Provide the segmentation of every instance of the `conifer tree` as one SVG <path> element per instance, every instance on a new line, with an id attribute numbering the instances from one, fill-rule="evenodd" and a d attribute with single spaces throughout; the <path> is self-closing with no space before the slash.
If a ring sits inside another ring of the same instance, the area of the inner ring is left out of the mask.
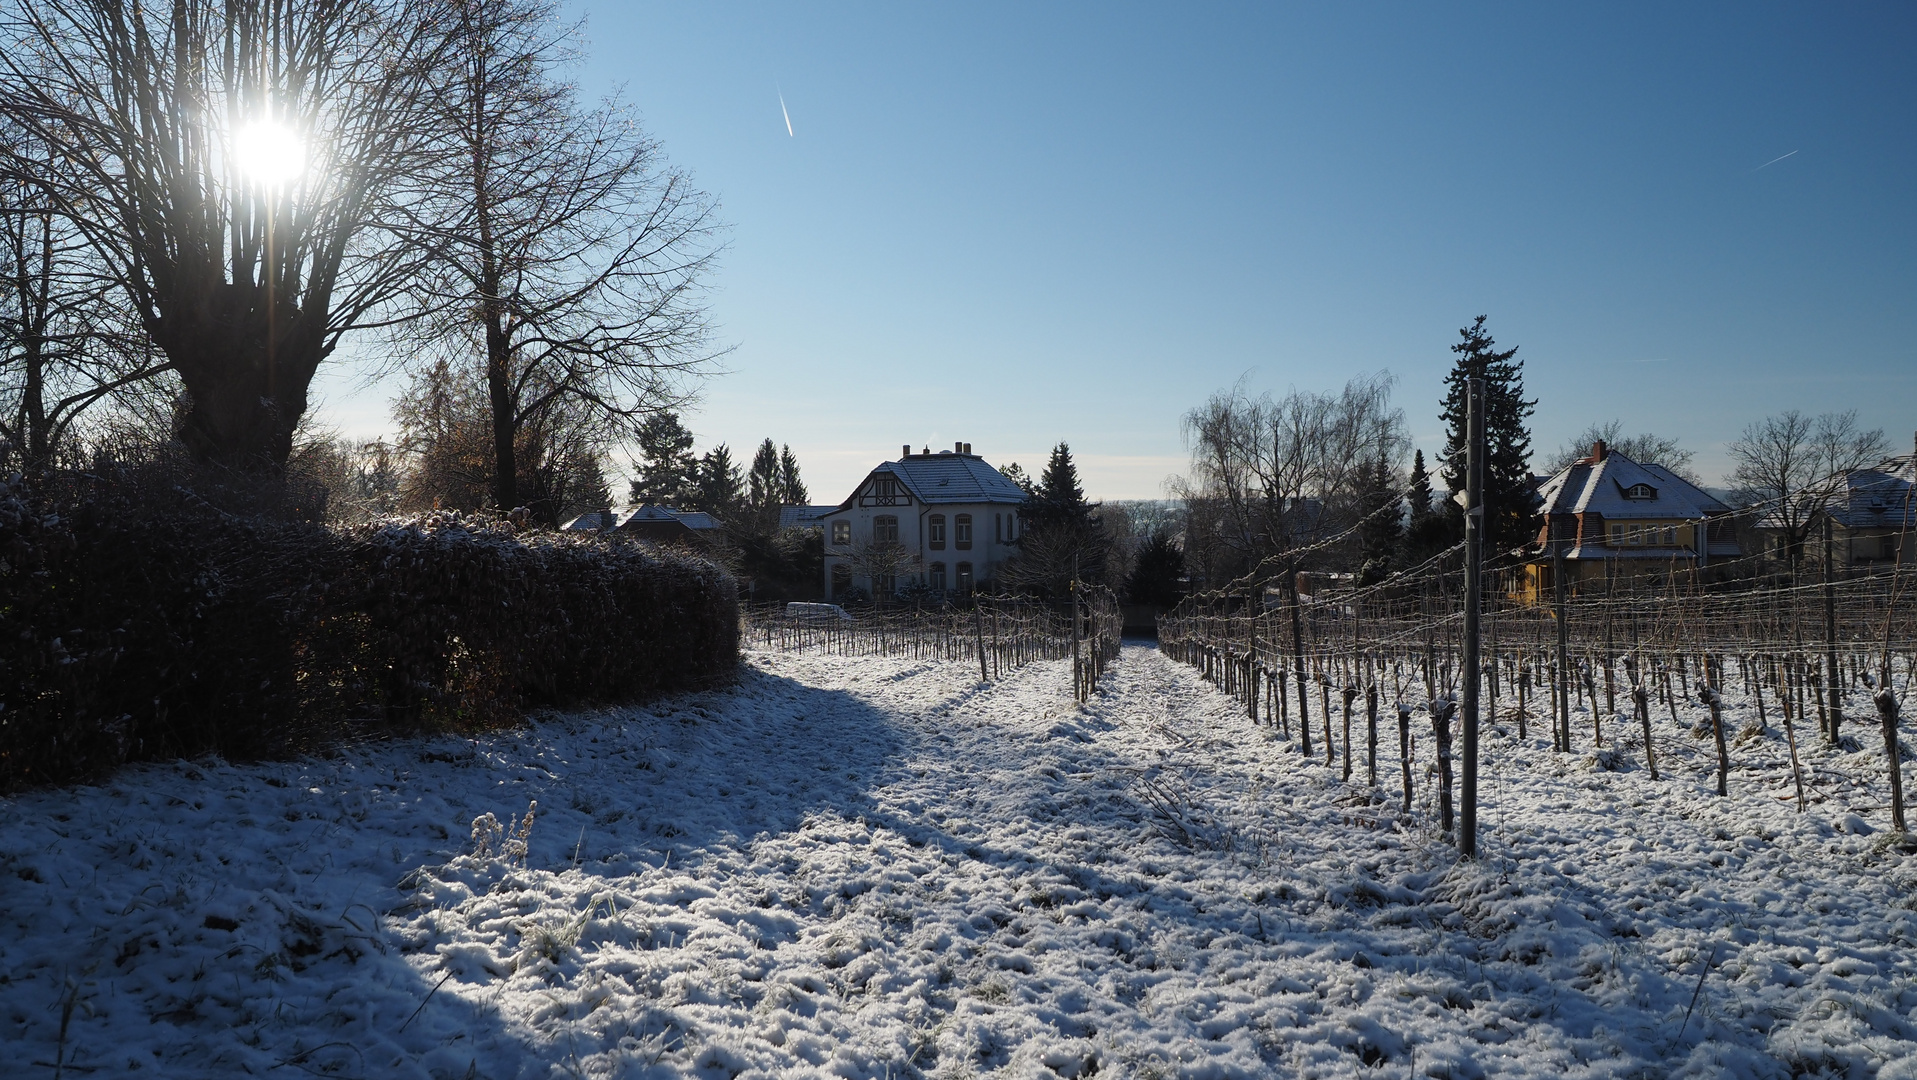
<path id="1" fill-rule="evenodd" d="M 726 518 L 735 515 L 743 501 L 745 479 L 738 465 L 732 460 L 728 446 L 722 442 L 710 450 L 697 461 L 691 498 L 692 508 Z"/>
<path id="2" fill-rule="evenodd" d="M 1517 347 L 1501 351 L 1484 327 L 1487 317 L 1482 315 L 1460 331 L 1461 341 L 1451 347 L 1458 358 L 1446 380 L 1447 392 L 1440 415 L 1447 431 L 1442 473 L 1450 493 L 1456 494 L 1465 488 L 1467 401 L 1467 380 L 1475 375 L 1482 381 L 1486 451 L 1483 486 L 1487 553 L 1498 553 L 1528 544 L 1535 536 L 1535 494 L 1531 483 L 1529 419 L 1536 403 L 1523 397 L 1522 362 L 1514 359 Z M 1455 520 L 1461 535 L 1461 511 L 1454 501 L 1447 501 L 1446 516 Z"/>
<path id="3" fill-rule="evenodd" d="M 800 478 L 798 461 L 788 446 L 782 444 L 780 454 L 780 477 L 781 501 L 786 504 L 801 505 L 809 503 L 809 491 Z"/>
<path id="4" fill-rule="evenodd" d="M 1362 489 L 1358 509 L 1364 516 L 1360 529 L 1361 583 L 1368 584 L 1382 579 L 1400 558 L 1404 533 L 1400 510 L 1403 496 L 1388 462 L 1380 458 L 1367 465 L 1361 472 Z"/>
<path id="5" fill-rule="evenodd" d="M 639 452 L 638 477 L 630 483 L 629 501 L 635 504 L 677 505 L 693 494 L 698 463 L 692 451 L 695 436 L 683 426 L 676 412 L 663 411 L 648 418 L 640 427 L 636 438 Z"/>
<path id="6" fill-rule="evenodd" d="M 780 468 L 778 449 L 774 441 L 767 437 L 760 445 L 755 453 L 747 478 L 747 505 L 759 516 L 776 516 L 781 497 L 779 482 Z"/>

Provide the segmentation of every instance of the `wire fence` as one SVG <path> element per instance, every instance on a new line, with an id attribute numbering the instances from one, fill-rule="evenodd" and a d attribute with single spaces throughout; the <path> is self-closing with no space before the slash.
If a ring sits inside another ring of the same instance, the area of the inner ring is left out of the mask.
<path id="1" fill-rule="evenodd" d="M 786 652 L 844 656 L 889 656 L 977 665 L 981 680 L 993 681 L 1036 661 L 1072 659 L 1072 690 L 1076 700 L 1087 701 L 1110 662 L 1117 656 L 1122 626 L 1121 608 L 1113 591 L 1101 586 L 1080 586 L 1073 601 L 1057 606 L 1025 597 L 972 596 L 965 603 L 923 608 L 898 608 L 843 615 L 816 607 L 789 613 L 783 606 L 743 611 L 745 639 Z"/>
<path id="2" fill-rule="evenodd" d="M 1719 791 L 1725 791 L 1732 742 L 1770 733 L 1780 721 L 1790 758 L 1784 798 L 1814 802 L 1800 752 L 1813 734 L 1825 748 L 1855 752 L 1882 739 L 1894 827 L 1903 831 L 1898 717 L 1917 668 L 1917 611 L 1908 574 L 1893 572 L 1800 584 L 1704 586 L 1675 575 L 1660 587 L 1601 580 L 1532 597 L 1487 593 L 1482 618 L 1480 693 L 1485 721 L 1514 723 L 1523 739 L 1532 723 L 1547 725 L 1556 751 L 1617 754 L 1629 747 L 1656 776 L 1658 745 L 1652 718 L 1714 737 Z M 1437 751 L 1431 764 L 1441 825 L 1450 829 L 1451 745 L 1459 727 L 1464 579 L 1449 552 L 1418 571 L 1369 587 L 1333 586 L 1292 575 L 1191 597 L 1159 621 L 1160 647 L 1241 701 L 1252 719 L 1298 741 L 1302 754 L 1322 757 L 1348 780 L 1354 775 L 1353 716 L 1359 717 L 1367 779 L 1376 785 L 1379 708 L 1397 714 L 1406 811 L 1412 804 L 1412 713 L 1421 711 Z M 1747 708 L 1753 728 L 1726 736 L 1722 712 L 1735 704 Z"/>

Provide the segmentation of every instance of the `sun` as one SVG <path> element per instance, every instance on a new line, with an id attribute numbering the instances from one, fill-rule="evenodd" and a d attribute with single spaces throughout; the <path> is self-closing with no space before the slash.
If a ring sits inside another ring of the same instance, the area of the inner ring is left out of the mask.
<path id="1" fill-rule="evenodd" d="M 268 186 L 280 186 L 296 180 L 304 171 L 306 162 L 305 147 L 298 134 L 286 125 L 272 121 L 258 121 L 239 128 L 233 135 L 233 151 L 236 163 L 242 175 L 255 182 Z"/>

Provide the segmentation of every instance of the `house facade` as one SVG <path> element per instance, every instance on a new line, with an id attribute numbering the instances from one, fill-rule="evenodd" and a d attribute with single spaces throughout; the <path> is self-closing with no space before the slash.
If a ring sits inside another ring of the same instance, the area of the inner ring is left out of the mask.
<path id="1" fill-rule="evenodd" d="M 1891 457 L 1872 467 L 1854 470 L 1830 478 L 1828 512 L 1831 521 L 1833 563 L 1836 568 L 1864 573 L 1892 568 L 1899 563 L 1917 563 L 1917 439 L 1910 454 Z M 1787 558 L 1785 531 L 1768 518 L 1759 518 L 1756 532 L 1763 537 L 1766 549 L 1781 559 Z M 1821 526 L 1815 526 L 1809 544 L 1812 554 L 1821 559 Z"/>
<path id="2" fill-rule="evenodd" d="M 1025 493 L 971 450 L 969 443 L 955 443 L 953 450 L 913 452 L 907 443 L 899 459 L 878 464 L 840 505 L 815 519 L 824 532 L 824 583 L 827 600 L 837 602 L 860 597 L 884 598 L 917 585 L 938 594 L 962 594 L 985 588 L 1016 549 L 1014 543 L 1023 531 L 1019 516 Z"/>
<path id="3" fill-rule="evenodd" d="M 1538 537 L 1539 554 L 1524 566 L 1517 585 L 1522 596 L 1533 601 L 1552 596 L 1558 566 L 1573 593 L 1591 585 L 1663 577 L 1708 566 L 1713 560 L 1733 559 L 1741 553 L 1732 530 L 1732 508 L 1660 465 L 1637 463 L 1598 440 L 1590 453 L 1546 480 L 1539 488 L 1542 521 Z"/>

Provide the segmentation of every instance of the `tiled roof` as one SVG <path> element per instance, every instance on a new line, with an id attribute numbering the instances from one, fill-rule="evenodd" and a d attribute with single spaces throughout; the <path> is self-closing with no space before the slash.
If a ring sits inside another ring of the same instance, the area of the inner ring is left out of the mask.
<path id="1" fill-rule="evenodd" d="M 1879 527 L 1900 528 L 1917 526 L 1917 498 L 1913 497 L 1913 480 L 1917 478 L 1917 454 L 1893 457 L 1872 468 L 1853 470 L 1845 475 L 1846 490 L 1840 502 L 1833 506 L 1832 518 L 1849 529 Z"/>
<path id="2" fill-rule="evenodd" d="M 780 528 L 804 527 L 817 524 L 821 518 L 837 509 L 837 506 L 816 506 L 788 505 L 781 507 L 779 524 Z"/>
<path id="3" fill-rule="evenodd" d="M 896 476 L 913 497 L 926 504 L 980 503 L 1014 505 L 1024 503 L 1026 493 L 978 455 L 942 451 L 935 454 L 910 455 L 894 461 L 883 462 L 873 470 L 873 474 L 884 473 Z M 831 510 L 843 509 L 854 504 L 869 479 L 869 475 L 845 501 Z"/>
<path id="4" fill-rule="evenodd" d="M 1637 463 L 1611 448 L 1599 462 L 1585 457 L 1546 480 L 1539 489 L 1543 514 L 1597 513 L 1608 518 L 1692 520 L 1729 511 L 1730 507 L 1661 466 Z M 1655 497 L 1647 499 L 1626 498 L 1625 492 L 1641 483 L 1655 491 Z"/>

